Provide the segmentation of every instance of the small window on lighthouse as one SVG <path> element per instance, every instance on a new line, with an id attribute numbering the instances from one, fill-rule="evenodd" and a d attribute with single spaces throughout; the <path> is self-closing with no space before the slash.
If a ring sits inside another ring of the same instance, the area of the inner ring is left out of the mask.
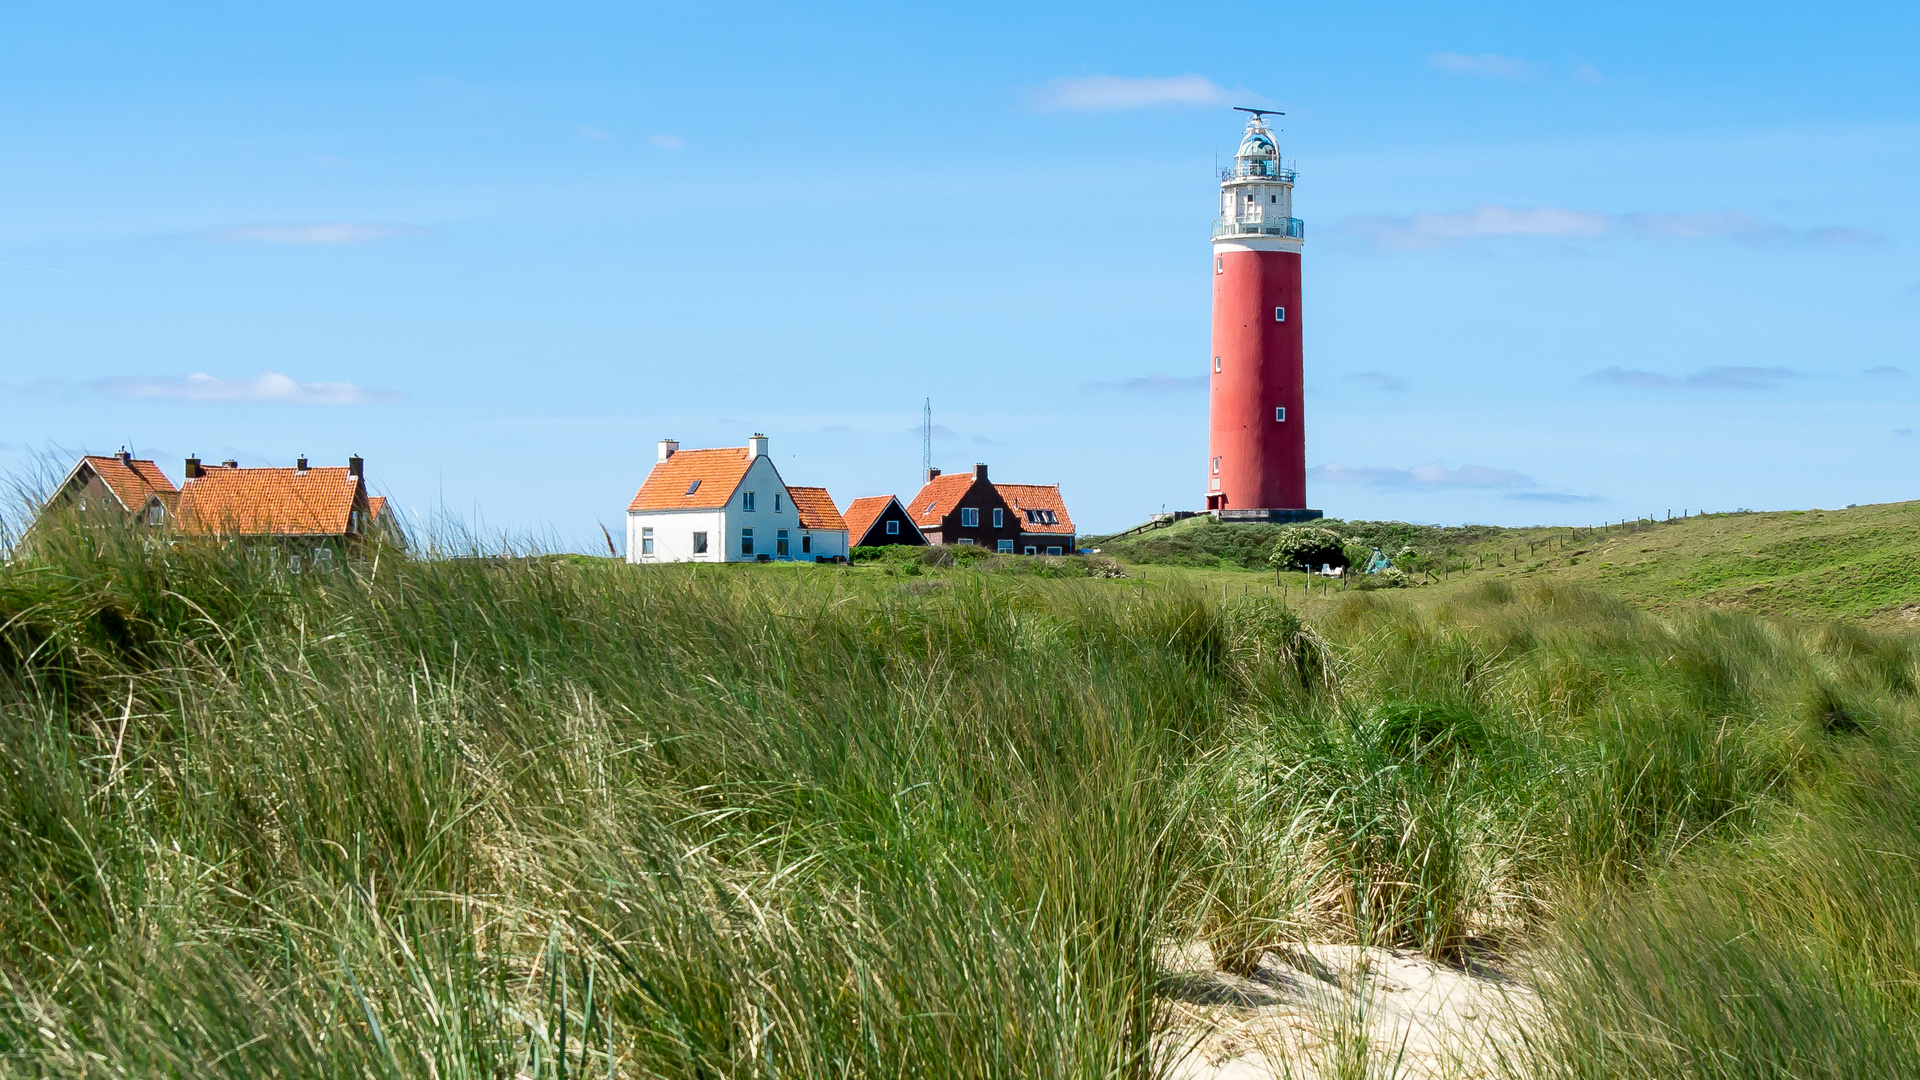
<path id="1" fill-rule="evenodd" d="M 1216 257 L 1216 274 L 1223 273 L 1224 265 L 1224 257 Z"/>
<path id="2" fill-rule="evenodd" d="M 1283 307 L 1277 307 L 1274 309 L 1276 322 L 1282 322 L 1286 321 L 1286 309 Z"/>
<path id="3" fill-rule="evenodd" d="M 1213 369 L 1216 374 L 1222 371 L 1222 359 L 1219 355 L 1213 358 Z"/>
<path id="4" fill-rule="evenodd" d="M 1212 471 L 1217 474 L 1220 470 L 1221 464 L 1221 458 L 1217 456 L 1212 459 Z"/>
<path id="5" fill-rule="evenodd" d="M 1284 407 L 1276 407 L 1276 422 L 1284 422 L 1286 419 L 1286 411 Z"/>

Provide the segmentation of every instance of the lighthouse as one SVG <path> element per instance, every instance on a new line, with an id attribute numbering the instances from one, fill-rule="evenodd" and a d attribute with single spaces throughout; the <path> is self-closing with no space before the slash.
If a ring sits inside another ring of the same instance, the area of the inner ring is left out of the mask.
<path id="1" fill-rule="evenodd" d="M 1240 109 L 1250 115 L 1232 166 L 1221 170 L 1219 213 L 1212 226 L 1212 333 L 1207 507 L 1222 522 L 1297 522 L 1321 517 L 1321 511 L 1306 509 L 1301 300 L 1303 221 L 1293 216 L 1292 195 L 1296 173 L 1283 163 L 1267 115 L 1280 115 L 1266 110 Z"/>

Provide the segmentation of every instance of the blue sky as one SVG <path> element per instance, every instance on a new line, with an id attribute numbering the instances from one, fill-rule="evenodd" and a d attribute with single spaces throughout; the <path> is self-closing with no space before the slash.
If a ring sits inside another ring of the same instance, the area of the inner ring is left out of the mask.
<path id="1" fill-rule="evenodd" d="M 132 448 L 175 472 L 187 453 L 265 465 L 366 455 L 371 480 L 419 521 L 444 512 L 481 529 L 591 550 L 617 521 L 665 436 L 689 446 L 735 444 L 762 430 L 788 482 L 827 485 L 838 500 L 917 487 L 921 399 L 933 398 L 938 466 L 987 461 L 1000 479 L 1060 483 L 1082 528 L 1109 529 L 1203 502 L 1212 164 L 1237 144 L 1239 103 L 1284 108 L 1283 150 L 1300 168 L 1295 210 L 1307 221 L 1305 309 L 1310 502 L 1337 516 L 1448 522 L 1591 522 L 1670 510 L 1832 506 L 1915 497 L 1920 446 L 1920 65 L 1920 10 L 1908 5 L 1282 5 L 1246 21 L 1184 5 L 462 5 L 12 5 L 0 21 L 0 469 L 17 475 L 45 452 Z"/>

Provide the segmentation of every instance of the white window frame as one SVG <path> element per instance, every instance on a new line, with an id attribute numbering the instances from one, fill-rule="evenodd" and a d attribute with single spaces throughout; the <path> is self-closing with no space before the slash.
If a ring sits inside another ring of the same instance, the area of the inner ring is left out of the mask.
<path id="1" fill-rule="evenodd" d="M 1004 512 L 1002 508 L 994 508 L 992 512 L 992 527 L 998 529 L 1004 527 Z"/>
<path id="2" fill-rule="evenodd" d="M 646 556 L 652 556 L 655 552 L 655 542 L 654 529 L 650 527 L 643 527 L 641 531 L 641 555 Z"/>
<path id="3" fill-rule="evenodd" d="M 742 493 L 742 510 L 745 512 L 756 512 L 756 491 L 749 490 Z"/>
<path id="4" fill-rule="evenodd" d="M 750 556 L 755 554 L 754 547 L 753 527 L 742 527 L 741 535 L 740 553 L 744 556 Z"/>
<path id="5" fill-rule="evenodd" d="M 1285 422 L 1286 418 L 1286 410 L 1284 406 L 1276 407 L 1276 422 Z"/>
<path id="6" fill-rule="evenodd" d="M 1012 554 L 1014 549 L 1014 542 L 1010 539 L 1002 539 L 997 542 L 997 553 Z"/>
<path id="7" fill-rule="evenodd" d="M 1216 274 L 1224 274 L 1224 256 L 1216 256 L 1216 265 L 1215 270 Z"/>
<path id="8" fill-rule="evenodd" d="M 708 533 L 704 531 L 694 531 L 692 535 L 692 554 L 707 554 L 708 548 Z"/>
<path id="9" fill-rule="evenodd" d="M 1216 355 L 1213 359 L 1213 369 L 1214 373 L 1221 373 L 1223 369 L 1221 356 Z"/>
<path id="10" fill-rule="evenodd" d="M 1035 545 L 1024 545 L 1023 554 L 1030 556 L 1036 555 L 1038 550 Z"/>
<path id="11" fill-rule="evenodd" d="M 979 524 L 978 508 L 964 507 L 960 509 L 961 527 L 977 528 Z"/>
<path id="12" fill-rule="evenodd" d="M 1056 545 L 1054 546 L 1048 546 L 1046 550 L 1048 555 L 1058 555 L 1062 554 L 1062 548 Z"/>
<path id="13" fill-rule="evenodd" d="M 1275 321 L 1283 324 L 1286 320 L 1286 307 L 1280 306 L 1275 308 Z"/>
<path id="14" fill-rule="evenodd" d="M 900 523 L 896 520 L 889 520 L 885 522 L 885 535 L 899 535 L 900 531 L 899 527 Z"/>
<path id="15" fill-rule="evenodd" d="M 773 512 L 777 514 L 782 512 L 782 501 L 781 494 L 777 489 L 774 493 L 773 502 L 774 500 Z"/>
<path id="16" fill-rule="evenodd" d="M 774 554 L 776 558 L 790 558 L 790 546 L 789 529 L 776 529 Z"/>

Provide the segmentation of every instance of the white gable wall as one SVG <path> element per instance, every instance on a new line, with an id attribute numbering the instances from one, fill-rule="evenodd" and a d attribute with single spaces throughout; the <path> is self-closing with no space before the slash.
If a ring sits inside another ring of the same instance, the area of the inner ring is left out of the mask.
<path id="1" fill-rule="evenodd" d="M 783 529 L 788 542 L 787 559 L 812 559 L 812 554 L 802 555 L 798 520 L 790 495 L 769 457 L 757 456 L 724 507 L 695 510 L 653 510 L 629 512 L 627 524 L 627 559 L 628 563 L 698 561 L 758 561 L 762 554 L 779 561 L 778 543 Z M 700 530 L 708 534 L 708 551 L 704 554 L 692 553 L 693 533 Z M 643 552 L 644 529 L 653 528 L 654 551 L 650 556 Z M 742 540 L 747 529 L 753 530 L 753 554 L 744 554 Z M 755 510 L 745 510 L 745 494 L 753 493 Z M 838 554 L 845 555 L 845 534 L 841 531 Z"/>

